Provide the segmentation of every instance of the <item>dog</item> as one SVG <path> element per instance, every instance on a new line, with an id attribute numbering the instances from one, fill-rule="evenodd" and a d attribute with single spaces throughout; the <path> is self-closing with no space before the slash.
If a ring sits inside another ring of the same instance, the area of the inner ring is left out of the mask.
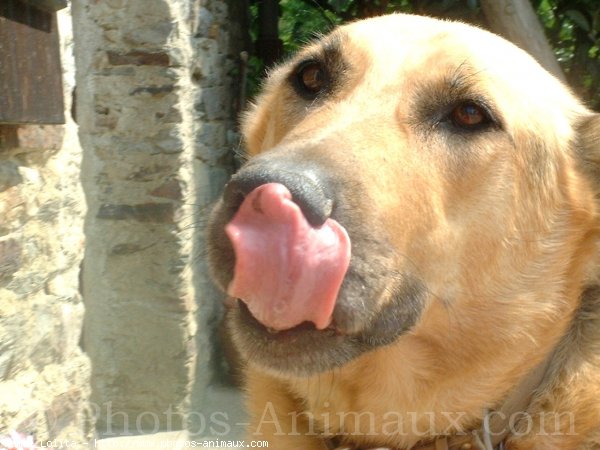
<path id="1" fill-rule="evenodd" d="M 263 440 L 276 450 L 374 449 L 483 449 L 538 450 L 600 449 L 600 119 L 528 54 L 496 35 L 465 24 L 397 13 L 339 27 L 270 72 L 260 96 L 244 117 L 242 128 L 248 160 L 231 180 L 209 218 L 209 261 L 214 281 L 232 297 L 239 299 L 227 318 L 236 345 L 245 359 L 250 439 Z"/>

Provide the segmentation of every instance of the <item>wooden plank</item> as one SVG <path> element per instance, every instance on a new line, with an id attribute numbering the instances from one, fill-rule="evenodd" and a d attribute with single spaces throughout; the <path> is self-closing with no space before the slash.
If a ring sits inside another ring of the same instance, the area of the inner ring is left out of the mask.
<path id="1" fill-rule="evenodd" d="M 53 12 L 57 11 L 66 7 L 67 5 L 67 0 L 23 0 L 27 3 L 37 8 Z"/>
<path id="2" fill-rule="evenodd" d="M 0 123 L 64 124 L 64 108 L 59 40 L 56 18 L 56 13 L 39 9 L 19 0 L 0 0 Z"/>

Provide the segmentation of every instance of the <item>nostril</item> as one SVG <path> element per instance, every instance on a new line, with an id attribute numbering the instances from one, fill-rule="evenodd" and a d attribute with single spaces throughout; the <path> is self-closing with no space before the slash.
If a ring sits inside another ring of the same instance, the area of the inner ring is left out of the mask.
<path id="1" fill-rule="evenodd" d="M 284 185 L 290 192 L 294 201 L 301 209 L 308 222 L 313 226 L 318 227 L 324 224 L 331 214 L 333 203 L 324 186 L 314 175 L 310 176 L 305 173 L 261 166 L 255 167 L 250 166 L 234 175 L 226 187 L 224 195 L 224 202 L 230 210 L 236 211 L 248 194 L 261 185 L 269 183 L 278 183 Z"/>

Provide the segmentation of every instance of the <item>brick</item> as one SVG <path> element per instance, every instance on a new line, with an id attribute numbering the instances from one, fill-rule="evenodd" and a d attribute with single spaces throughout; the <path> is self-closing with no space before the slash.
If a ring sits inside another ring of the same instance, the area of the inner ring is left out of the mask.
<path id="1" fill-rule="evenodd" d="M 131 205 L 115 204 L 104 204 L 100 207 L 96 217 L 99 219 L 110 220 L 135 220 L 141 222 L 166 223 L 172 223 L 174 219 L 174 205 L 170 203 L 146 203 L 144 204 Z"/>
<path id="2" fill-rule="evenodd" d="M 120 256 L 136 253 L 144 249 L 140 245 L 131 243 L 124 243 L 116 245 L 111 249 L 110 253 L 111 255 Z"/>
<path id="3" fill-rule="evenodd" d="M 144 182 L 151 181 L 155 180 L 155 179 L 164 177 L 165 175 L 174 172 L 172 165 L 158 164 L 147 166 L 143 166 L 139 168 L 133 173 L 127 176 L 128 180 Z"/>
<path id="4" fill-rule="evenodd" d="M 151 196 L 165 198 L 173 200 L 182 200 L 182 193 L 180 183 L 176 180 L 169 180 L 161 185 L 150 192 Z"/>
<path id="5" fill-rule="evenodd" d="M 109 51 L 107 53 L 109 64 L 116 66 L 123 65 L 146 66 L 159 66 L 166 67 L 170 66 L 170 58 L 168 54 L 164 52 L 155 52 L 133 51 L 126 53 L 120 53 Z"/>
<path id="6" fill-rule="evenodd" d="M 165 85 L 161 86 L 138 87 L 131 91 L 129 95 L 145 94 L 149 94 L 152 96 L 161 96 L 170 93 L 175 89 L 175 85 Z"/>

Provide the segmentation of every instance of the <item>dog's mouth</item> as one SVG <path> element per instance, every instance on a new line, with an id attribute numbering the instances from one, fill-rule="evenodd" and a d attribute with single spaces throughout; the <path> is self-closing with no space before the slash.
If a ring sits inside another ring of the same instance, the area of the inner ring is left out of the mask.
<path id="1" fill-rule="evenodd" d="M 233 336 L 236 344 L 251 364 L 257 365 L 275 374 L 291 374 L 304 376 L 326 371 L 342 365 L 361 354 L 365 347 L 358 336 L 348 335 L 336 327 L 334 322 L 324 329 L 318 330 L 313 322 L 305 321 L 291 328 L 283 330 L 275 330 L 264 325 L 254 317 L 244 302 L 238 301 L 237 307 L 230 310 L 228 322 L 233 332 Z"/>
<path id="2" fill-rule="evenodd" d="M 233 278 L 228 287 L 228 294 L 243 301 L 251 314 L 269 330 L 281 332 L 298 328 L 304 329 L 311 324 L 318 330 L 324 330 L 331 326 L 333 312 L 339 292 L 350 262 L 350 239 L 344 227 L 332 218 L 328 218 L 318 226 L 310 224 L 286 187 L 277 183 L 267 183 L 256 188 L 246 196 L 235 215 L 224 229 L 232 244 L 235 255 L 235 264 Z"/>
<path id="3" fill-rule="evenodd" d="M 265 335 L 267 335 L 269 339 L 281 341 L 281 342 L 294 340 L 300 338 L 304 335 L 310 334 L 328 336 L 332 337 L 337 336 L 343 336 L 346 334 L 337 327 L 333 320 L 326 328 L 319 330 L 312 321 L 304 321 L 294 327 L 282 330 L 277 330 L 266 326 L 258 320 L 250 311 L 246 303 L 238 299 L 238 306 L 240 314 L 246 323 Z"/>

